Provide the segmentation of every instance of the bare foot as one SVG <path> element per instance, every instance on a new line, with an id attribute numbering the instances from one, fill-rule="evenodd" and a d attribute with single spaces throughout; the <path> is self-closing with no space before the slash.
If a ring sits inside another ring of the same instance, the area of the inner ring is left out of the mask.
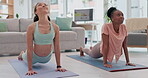
<path id="1" fill-rule="evenodd" d="M 80 47 L 80 56 L 84 56 L 84 52 L 81 50 L 84 48 Z"/>
<path id="2" fill-rule="evenodd" d="M 91 51 L 93 47 L 91 45 L 90 49 Z"/>
<path id="3" fill-rule="evenodd" d="M 18 60 L 23 61 L 22 54 L 25 52 L 23 51 L 22 50 L 18 57 Z"/>

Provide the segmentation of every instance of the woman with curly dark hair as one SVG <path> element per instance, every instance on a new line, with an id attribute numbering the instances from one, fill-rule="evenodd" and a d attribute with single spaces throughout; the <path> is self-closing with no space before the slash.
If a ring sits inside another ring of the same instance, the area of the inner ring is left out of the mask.
<path id="1" fill-rule="evenodd" d="M 111 19 L 111 23 L 107 23 L 103 25 L 102 30 L 102 34 L 101 32 L 102 38 L 102 39 L 101 43 L 97 43 L 94 47 L 90 47 L 90 49 L 80 47 L 80 56 L 84 56 L 83 52 L 84 53 L 85 53 L 94 58 L 98 58 L 103 57 L 103 63 L 105 67 L 111 68 L 112 66 L 112 65 L 107 63 L 108 60 L 108 62 L 112 62 L 112 61 L 115 55 L 116 63 L 119 59 L 119 58 L 122 54 L 122 48 L 123 48 L 126 60 L 126 65 L 135 66 L 134 64 L 130 63 L 128 51 L 127 46 L 127 38 L 128 34 L 127 33 L 126 26 L 123 24 L 122 24 L 124 20 L 124 16 L 122 12 L 121 11 L 116 9 L 115 7 L 111 7 L 107 12 L 107 16 Z"/>

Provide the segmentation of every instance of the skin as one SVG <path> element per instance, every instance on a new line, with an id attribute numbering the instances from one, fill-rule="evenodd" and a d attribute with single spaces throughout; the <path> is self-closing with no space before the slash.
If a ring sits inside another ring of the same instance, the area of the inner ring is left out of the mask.
<path id="1" fill-rule="evenodd" d="M 122 12 L 118 10 L 117 10 L 113 12 L 111 16 L 111 20 L 115 31 L 117 33 L 119 33 L 119 26 L 123 23 L 124 17 Z M 104 44 L 103 45 L 103 54 L 104 52 L 103 57 L 103 62 L 105 67 L 112 68 L 112 65 L 111 64 L 107 64 L 107 56 L 109 48 L 109 35 L 102 34 L 102 39 Z M 122 45 L 124 52 L 126 60 L 126 65 L 135 66 L 134 64 L 130 63 L 129 58 L 127 46 L 127 38 L 126 36 L 123 42 L 123 45 Z"/>
<path id="2" fill-rule="evenodd" d="M 50 31 L 51 27 L 49 23 L 52 23 L 52 25 L 54 28 L 55 33 L 55 37 L 53 41 L 54 47 L 55 55 L 57 66 L 61 66 L 60 61 L 60 48 L 59 43 L 60 45 L 59 36 L 59 27 L 55 24 L 54 23 L 49 21 L 47 17 L 48 17 L 49 10 L 48 6 L 44 3 L 38 3 L 36 7 L 36 10 L 35 14 L 37 14 L 39 18 L 38 23 L 39 28 L 39 32 L 42 34 L 46 34 L 50 33 Z M 45 45 L 41 45 L 35 44 L 33 42 L 33 38 L 36 24 L 35 26 L 35 23 L 32 23 L 32 24 L 28 26 L 27 33 L 27 50 L 28 66 L 28 73 L 27 71 L 26 75 L 30 75 L 37 74 L 37 72 L 32 69 L 32 52 L 36 52 L 34 53 L 38 55 L 38 56 L 42 56 L 43 57 L 49 55 L 52 49 L 52 45 L 50 44 Z M 57 68 L 56 71 L 64 72 L 67 70 L 62 68 Z M 20 57 L 21 57 L 21 56 L 23 52 L 21 52 L 19 56 Z M 24 60 L 21 58 L 17 58 L 20 60 Z M 34 46 L 32 45 L 34 44 Z"/>

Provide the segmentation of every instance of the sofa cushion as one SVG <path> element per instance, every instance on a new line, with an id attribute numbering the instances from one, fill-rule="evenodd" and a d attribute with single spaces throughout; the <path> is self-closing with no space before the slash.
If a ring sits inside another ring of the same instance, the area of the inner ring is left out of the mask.
<path id="1" fill-rule="evenodd" d="M 74 21 L 72 21 L 72 27 L 78 27 Z M 56 20 L 50 20 L 54 23 L 56 23 Z"/>
<path id="2" fill-rule="evenodd" d="M 72 24 L 72 18 L 63 18 L 57 17 L 56 19 L 56 23 L 59 27 L 61 31 L 66 31 L 64 30 L 68 31 L 71 30 Z"/>
<path id="3" fill-rule="evenodd" d="M 0 22 L 0 32 L 8 32 L 7 24 L 3 22 Z"/>
<path id="4" fill-rule="evenodd" d="M 0 22 L 5 22 L 7 25 L 9 33 L 10 32 L 19 32 L 19 19 L 0 19 Z"/>
<path id="5" fill-rule="evenodd" d="M 33 19 L 25 19 L 21 18 L 20 21 L 20 32 L 26 32 L 28 26 L 32 23 L 33 23 Z"/>
<path id="6" fill-rule="evenodd" d="M 60 41 L 67 41 L 76 40 L 77 38 L 77 33 L 73 31 L 60 31 Z"/>
<path id="7" fill-rule="evenodd" d="M 21 43 L 26 42 L 26 39 L 25 34 L 27 33 L 21 32 L 1 32 L 0 35 L 0 44 L 11 43 Z"/>
<path id="8" fill-rule="evenodd" d="M 128 45 L 135 45 L 146 46 L 147 42 L 147 33 L 128 33 Z"/>
<path id="9" fill-rule="evenodd" d="M 0 44 L 11 43 L 22 43 L 26 42 L 26 32 L 1 32 L 0 35 Z M 73 31 L 60 31 L 60 41 L 72 41 L 77 40 L 77 33 Z"/>
<path id="10" fill-rule="evenodd" d="M 128 32 L 138 30 L 146 29 L 148 24 L 148 18 L 130 18 L 126 19 L 126 24 Z"/>

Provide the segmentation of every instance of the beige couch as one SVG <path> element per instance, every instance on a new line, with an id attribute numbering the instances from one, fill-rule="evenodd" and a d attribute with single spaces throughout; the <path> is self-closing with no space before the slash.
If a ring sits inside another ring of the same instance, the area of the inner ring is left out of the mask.
<path id="1" fill-rule="evenodd" d="M 19 54 L 21 50 L 26 50 L 26 32 L 27 26 L 33 22 L 32 19 L 0 19 L 0 22 L 6 22 L 8 27 L 8 32 L 0 32 L 0 55 L 5 54 Z M 84 46 L 85 31 L 84 28 L 78 27 L 72 27 L 72 31 L 60 31 L 60 44 L 61 50 L 80 49 L 78 48 L 81 46 L 85 47 Z"/>
<path id="2" fill-rule="evenodd" d="M 128 46 L 131 47 L 141 47 L 148 48 L 148 40 L 147 36 L 148 34 L 147 30 L 148 22 L 148 18 L 128 18 L 130 19 L 126 19 L 126 24 L 128 32 Z"/>

